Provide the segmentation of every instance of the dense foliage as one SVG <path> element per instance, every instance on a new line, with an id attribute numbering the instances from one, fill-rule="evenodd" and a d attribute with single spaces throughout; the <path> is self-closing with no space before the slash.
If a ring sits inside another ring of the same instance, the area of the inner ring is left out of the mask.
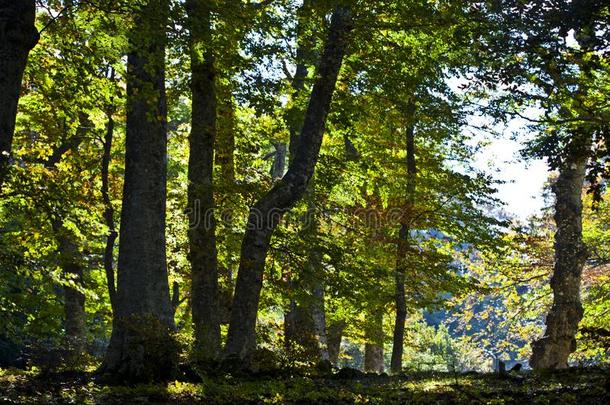
<path id="1" fill-rule="evenodd" d="M 500 361 L 525 364 L 532 355 L 531 343 L 551 333 L 552 323 L 544 317 L 580 309 L 570 365 L 590 366 L 608 362 L 610 351 L 610 197 L 606 191 L 610 74 L 608 62 L 610 8 L 602 1 L 406 1 L 238 0 L 144 1 L 42 0 L 37 2 L 38 43 L 29 53 L 22 87 L 8 167 L 0 170 L 0 366 L 40 367 L 44 370 L 89 369 L 102 363 L 111 337 L 118 346 L 119 334 L 133 333 L 142 339 L 144 365 L 153 350 L 177 351 L 180 363 L 195 372 L 282 369 L 308 376 L 285 394 L 300 399 L 300 389 L 327 399 L 339 394 L 347 404 L 362 396 L 382 394 L 359 384 L 336 394 L 338 380 L 325 381 L 321 392 L 312 374 L 327 366 L 387 370 L 419 372 L 493 371 Z M 544 158 L 550 167 L 545 210 L 523 222 L 506 212 L 496 190 L 503 185 L 475 159 L 515 116 L 528 121 L 523 142 L 522 160 Z M 284 379 L 255 395 L 244 381 L 237 392 L 217 381 L 205 380 L 204 393 L 186 393 L 197 398 L 282 401 Z M 129 241 L 164 240 L 166 253 L 128 250 L 124 226 L 134 228 L 151 219 L 150 207 L 122 209 L 134 201 L 150 201 L 165 229 L 164 235 L 131 233 Z M 167 176 L 165 198 L 156 204 L 154 192 L 128 171 L 139 166 L 160 161 Z M 125 281 L 136 269 L 132 263 L 166 255 L 155 275 L 166 281 L 134 286 Z M 159 156 L 134 124 L 138 112 L 167 139 L 166 156 Z M 441 401 L 495 399 L 489 392 L 467 393 L 455 388 L 437 395 Z M 559 292 L 564 282 L 580 288 L 576 309 L 562 309 Z M 410 383 L 399 379 L 381 382 L 390 386 L 389 401 L 402 383 L 416 396 L 427 390 L 425 380 Z M 121 369 L 135 380 L 156 380 L 158 374 Z M 575 245 L 574 262 L 563 263 L 561 247 Z M 125 301 L 136 292 L 147 300 L 138 310 Z M 21 384 L 22 376 L 1 376 L 1 385 Z M 180 397 L 187 389 L 176 384 L 163 397 Z M 120 329 L 135 313 L 140 317 L 128 333 Z M 583 226 L 566 240 L 567 222 Z M 87 398 L 116 395 L 96 387 Z M 113 356 L 107 355 L 102 370 L 113 372 Z M 151 290 L 163 290 L 156 309 Z M 170 313 L 173 320 L 167 329 L 162 313 Z M 586 180 L 577 181 L 580 161 Z M 514 398 L 529 398 L 524 387 Z M 476 378 L 454 386 L 480 384 Z M 166 26 L 166 35 L 151 27 Z"/>

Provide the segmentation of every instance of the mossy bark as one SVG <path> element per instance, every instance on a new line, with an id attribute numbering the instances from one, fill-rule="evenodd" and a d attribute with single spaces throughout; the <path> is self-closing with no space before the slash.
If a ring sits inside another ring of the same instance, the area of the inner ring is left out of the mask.
<path id="1" fill-rule="evenodd" d="M 580 296 L 581 275 L 587 255 L 582 238 L 582 190 L 585 178 L 587 158 L 576 156 L 569 160 L 561 167 L 559 176 L 553 187 L 555 198 L 555 213 L 554 217 L 557 227 L 555 238 L 555 256 L 554 271 L 551 281 L 551 285 L 554 295 L 553 304 L 547 316 L 545 335 L 532 344 L 532 356 L 529 363 L 536 369 L 559 369 L 568 367 L 568 356 L 576 350 L 576 341 L 575 337 L 583 312 Z"/>

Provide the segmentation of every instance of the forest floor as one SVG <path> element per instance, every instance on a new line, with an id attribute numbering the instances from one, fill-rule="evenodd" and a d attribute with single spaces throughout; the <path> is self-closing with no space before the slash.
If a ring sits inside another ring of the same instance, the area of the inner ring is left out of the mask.
<path id="1" fill-rule="evenodd" d="M 70 372 L 47 374 L 33 371 L 7 370 L 0 369 L 0 404 L 192 404 L 196 403 L 217 404 L 328 404 L 350 404 L 354 403 L 387 404 L 397 403 L 436 404 L 473 403 L 484 404 L 564 404 L 580 403 L 584 405 L 610 404 L 608 368 L 592 368 L 588 369 L 574 369 L 546 374 L 525 373 L 504 375 L 431 373 L 395 376 L 377 376 L 367 375 L 342 377 L 338 375 L 326 377 L 266 377 L 236 378 L 229 376 L 211 378 L 199 383 L 175 382 L 165 385 L 143 385 L 131 387 L 111 387 L 98 384 L 92 374 Z"/>

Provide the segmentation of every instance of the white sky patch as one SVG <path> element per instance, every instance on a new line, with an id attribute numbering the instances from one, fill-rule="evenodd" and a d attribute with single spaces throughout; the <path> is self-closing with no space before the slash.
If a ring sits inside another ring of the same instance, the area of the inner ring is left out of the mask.
<path id="1" fill-rule="evenodd" d="M 543 188 L 549 176 L 548 166 L 543 160 L 537 160 L 523 161 L 518 154 L 522 147 L 519 142 L 510 139 L 509 131 L 505 131 L 506 138 L 495 139 L 478 154 L 475 158 L 475 167 L 490 174 L 496 179 L 506 182 L 498 186 L 498 197 L 507 204 L 504 209 L 510 214 L 521 220 L 525 220 L 532 215 L 539 214 L 544 207 Z"/>
<path id="2" fill-rule="evenodd" d="M 473 158 L 475 168 L 480 170 L 505 183 L 497 185 L 498 191 L 497 197 L 507 205 L 503 209 L 515 218 L 525 221 L 530 216 L 540 214 L 545 205 L 543 194 L 543 189 L 550 173 L 548 165 L 542 159 L 533 159 L 525 160 L 519 155 L 527 140 L 532 139 L 536 134 L 527 131 L 527 122 L 523 119 L 514 119 L 505 125 L 492 125 L 490 117 L 473 115 L 468 118 L 470 127 L 463 129 L 474 135 L 473 142 L 477 144 L 487 143 Z M 468 83 L 468 79 L 461 77 L 451 77 L 447 79 L 448 85 L 458 94 L 463 93 L 459 86 Z M 523 112 L 524 116 L 532 118 L 540 114 L 535 108 Z M 497 136 L 479 129 L 486 126 L 492 127 Z"/>

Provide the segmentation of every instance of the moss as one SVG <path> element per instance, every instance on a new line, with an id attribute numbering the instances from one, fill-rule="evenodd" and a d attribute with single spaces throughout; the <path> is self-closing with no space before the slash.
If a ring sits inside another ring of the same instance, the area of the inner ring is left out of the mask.
<path id="1" fill-rule="evenodd" d="M 228 375 L 205 378 L 201 384 L 176 381 L 166 384 L 146 384 L 129 387 L 100 386 L 92 375 L 85 378 L 61 374 L 43 376 L 34 371 L 28 372 L 9 370 L 0 370 L 0 403 L 51 403 L 170 404 L 210 403 L 215 404 L 249 403 L 266 404 L 329 403 L 347 404 L 360 403 L 385 404 L 415 403 L 428 404 L 478 403 L 497 404 L 517 404 L 521 403 L 542 404 L 555 403 L 560 404 L 583 403 L 590 405 L 606 403 L 605 380 L 609 370 L 601 369 L 574 369 L 557 373 L 544 374 L 524 373 L 521 381 L 490 375 L 417 374 L 385 377 L 364 375 L 354 379 L 314 378 L 305 376 L 276 378 L 250 376 L 238 378 Z"/>

